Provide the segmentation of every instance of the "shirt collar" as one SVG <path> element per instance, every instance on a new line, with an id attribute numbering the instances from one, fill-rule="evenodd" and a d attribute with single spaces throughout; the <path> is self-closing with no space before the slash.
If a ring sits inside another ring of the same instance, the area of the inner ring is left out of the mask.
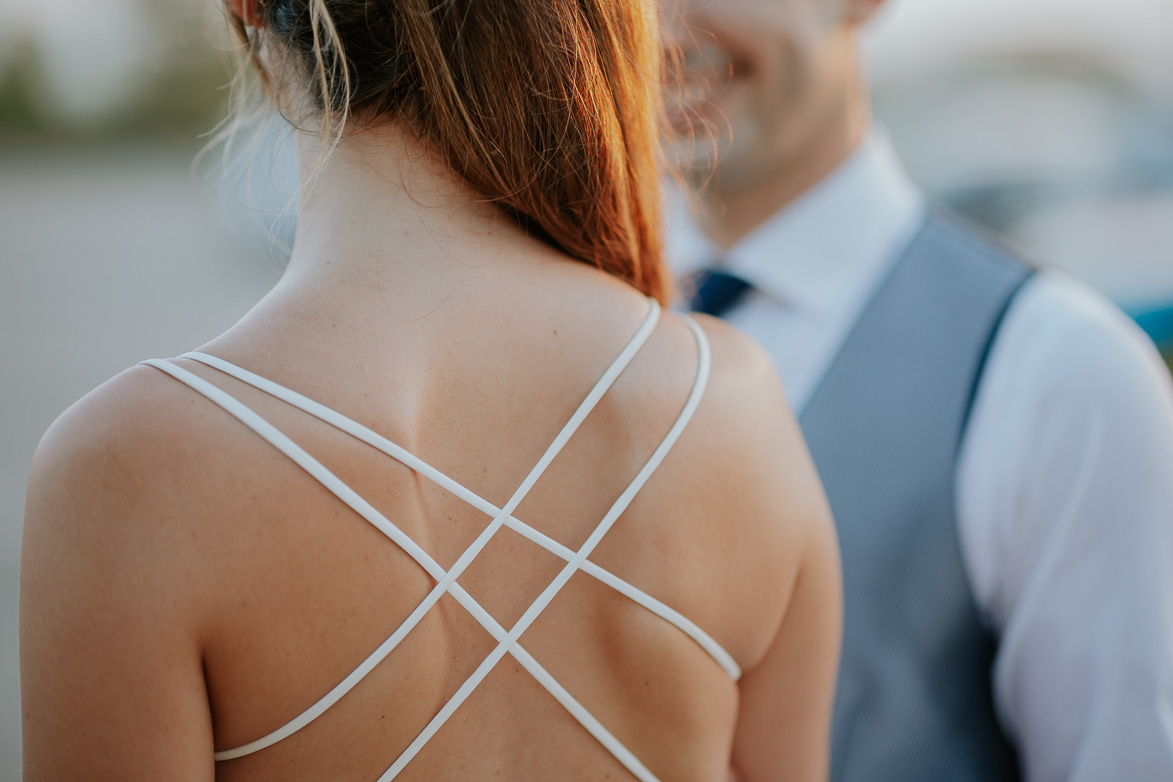
<path id="1" fill-rule="evenodd" d="M 706 238 L 691 220 L 676 226 L 674 248 L 678 253 L 678 269 L 685 272 L 720 257 L 726 270 L 750 282 L 760 292 L 784 305 L 795 307 L 815 317 L 830 316 L 857 298 L 858 288 L 870 286 L 902 249 L 924 218 L 925 206 L 922 197 L 907 177 L 887 137 L 877 132 L 869 136 L 842 164 L 807 192 L 764 222 L 733 247 L 723 251 Z"/>

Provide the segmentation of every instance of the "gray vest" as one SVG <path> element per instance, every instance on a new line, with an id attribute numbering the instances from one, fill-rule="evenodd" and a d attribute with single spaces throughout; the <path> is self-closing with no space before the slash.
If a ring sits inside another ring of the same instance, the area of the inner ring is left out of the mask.
<path id="1" fill-rule="evenodd" d="M 800 420 L 828 496 L 839 533 L 843 560 L 845 609 L 844 642 L 833 724 L 832 779 L 836 782 L 961 782 L 1017 779 L 1017 759 L 997 725 L 992 698 L 991 665 L 994 641 L 978 614 L 962 558 L 955 508 L 955 462 L 983 363 L 1006 308 L 1031 271 L 1024 264 L 936 214 L 928 219 L 863 313 Z"/>

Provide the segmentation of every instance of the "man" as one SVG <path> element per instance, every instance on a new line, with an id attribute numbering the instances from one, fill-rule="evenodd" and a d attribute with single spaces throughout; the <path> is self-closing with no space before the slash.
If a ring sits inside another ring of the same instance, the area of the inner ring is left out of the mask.
<path id="1" fill-rule="evenodd" d="M 717 267 L 693 275 L 699 308 L 721 315 L 762 342 L 773 356 L 806 434 L 839 526 L 845 578 L 845 636 L 833 731 L 832 779 L 853 782 L 1028 779 L 1032 782 L 1173 779 L 1173 393 L 1151 344 L 1116 310 L 1074 280 L 1032 269 L 964 226 L 926 206 L 871 123 L 856 35 L 883 0 L 666 0 L 665 21 L 682 58 L 680 78 L 669 89 L 675 153 L 697 189 L 698 216 L 675 237 L 681 268 Z"/>

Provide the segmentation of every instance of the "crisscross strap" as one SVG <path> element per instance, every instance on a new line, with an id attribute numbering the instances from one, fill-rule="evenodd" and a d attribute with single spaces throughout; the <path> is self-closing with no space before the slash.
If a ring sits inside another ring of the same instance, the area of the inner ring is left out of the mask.
<path id="1" fill-rule="evenodd" d="M 405 534 L 320 463 L 272 425 L 223 390 L 171 362 L 155 360 L 143 362 L 164 371 L 210 399 L 267 440 L 408 553 L 437 581 L 437 585 L 397 630 L 363 664 L 314 705 L 280 729 L 241 748 L 215 754 L 217 760 L 239 757 L 278 742 L 313 720 L 349 691 L 402 640 L 445 590 L 451 594 L 499 643 L 495 649 L 381 779 L 391 779 L 409 762 L 476 687 L 506 652 L 510 654 L 639 780 L 654 780 L 650 772 L 518 644 L 517 640 L 577 570 L 663 459 L 692 415 L 703 393 L 709 366 L 707 342 L 695 323 L 688 322 L 697 339 L 700 358 L 696 383 L 682 413 L 657 450 L 578 552 L 571 556 L 566 566 L 508 633 L 454 581 L 498 528 L 511 518 L 514 509 L 642 345 L 654 326 L 659 312 L 654 300 L 647 318 L 636 335 L 604 375 L 508 503 L 494 514 L 493 521 L 447 572 Z M 625 583 L 603 570 L 607 580 Z M 421 463 L 426 472 L 439 472 Z M 443 480 L 461 486 L 445 476 Z"/>
<path id="2" fill-rule="evenodd" d="M 506 652 L 518 647 L 517 640 L 540 615 L 583 563 L 661 464 L 694 414 L 706 387 L 710 366 L 710 360 L 705 337 L 695 322 L 689 320 L 689 325 L 697 336 L 700 358 L 696 381 L 683 410 L 663 440 L 643 467 L 596 527 L 588 539 L 515 624 L 508 634 L 464 683 L 389 769 L 379 778 L 379 782 L 387 782 L 397 776 L 484 679 Z M 649 782 L 657 779 L 631 752 L 608 733 L 615 746 L 600 738 L 601 743 L 640 780 Z M 539 683 L 546 685 L 542 678 L 538 678 Z"/>
<path id="3" fill-rule="evenodd" d="M 342 698 L 387 656 L 418 623 L 483 548 L 515 508 L 647 340 L 658 321 L 660 309 L 656 300 L 650 300 L 649 312 L 633 337 L 600 378 L 510 499 L 447 572 L 408 536 L 320 463 L 262 417 L 216 386 L 168 361 L 151 360 L 143 362 L 166 372 L 219 405 L 295 462 L 336 496 L 381 531 L 421 565 L 438 583 L 409 615 L 398 629 L 349 675 L 316 703 L 282 727 L 263 737 L 241 747 L 216 753 L 215 760 L 227 760 L 251 754 L 284 739 L 311 722 Z"/>
<path id="4" fill-rule="evenodd" d="M 425 477 L 450 493 L 491 517 L 500 513 L 501 509 L 436 468 L 378 433 L 332 409 L 263 377 L 217 357 L 197 352 L 189 352 L 180 357 L 201 362 L 252 386 L 301 410 L 375 448 Z M 692 639 L 717 662 L 733 681 L 739 680 L 742 671 L 734 659 L 720 644 L 701 628 L 678 611 L 588 559 L 583 562 L 582 571 L 617 591 L 678 628 Z M 511 515 L 504 525 L 567 562 L 576 552 Z"/>

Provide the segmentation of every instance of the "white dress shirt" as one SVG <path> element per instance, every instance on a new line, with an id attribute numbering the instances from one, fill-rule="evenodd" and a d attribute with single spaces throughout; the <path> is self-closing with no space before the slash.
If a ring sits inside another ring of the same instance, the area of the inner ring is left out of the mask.
<path id="1" fill-rule="evenodd" d="M 1012 302 L 991 350 L 962 447 L 956 478 L 957 516 L 964 559 L 975 600 L 999 638 L 993 674 L 995 702 L 1004 728 L 1018 746 L 1027 782 L 1084 782 L 1173 780 L 1173 387 L 1153 345 L 1123 314 L 1087 287 L 1059 273 L 1045 270 L 1032 277 Z M 799 415 L 873 293 L 921 225 L 926 207 L 884 138 L 873 136 L 831 175 L 726 252 L 714 247 L 678 209 L 671 227 L 671 249 L 682 273 L 720 258 L 720 266 L 750 282 L 754 288 L 724 317 L 759 341 L 772 356 Z"/>

